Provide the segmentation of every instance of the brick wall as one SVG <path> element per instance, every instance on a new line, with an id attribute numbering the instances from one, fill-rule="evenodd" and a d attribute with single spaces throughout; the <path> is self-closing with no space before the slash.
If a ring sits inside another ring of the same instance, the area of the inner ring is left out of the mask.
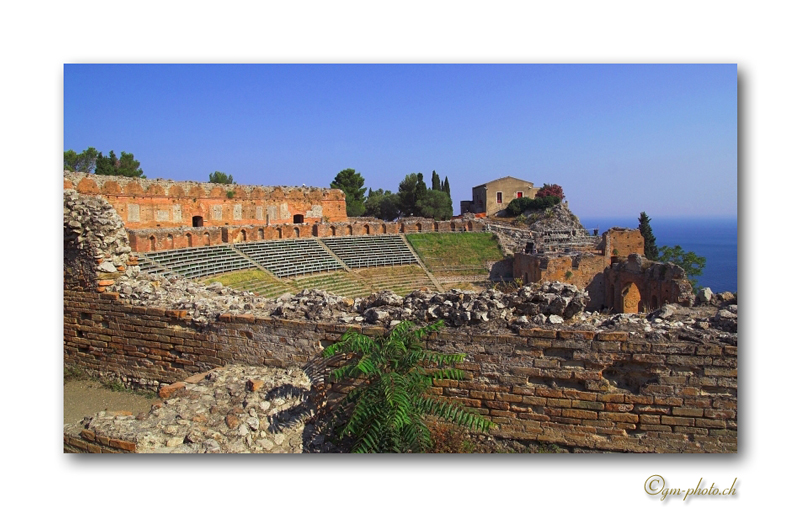
<path id="1" fill-rule="evenodd" d="M 483 231 L 486 225 L 481 221 L 434 221 L 430 219 L 413 219 L 391 222 L 368 220 L 357 220 L 334 223 L 276 224 L 245 225 L 191 228 L 186 227 L 163 229 L 127 229 L 131 249 L 136 252 L 145 252 L 251 241 L 299 238 L 342 236 L 355 236 L 428 232 L 442 232 Z"/>
<path id="2" fill-rule="evenodd" d="M 431 337 L 428 346 L 439 351 L 468 353 L 465 381 L 438 380 L 434 391 L 460 400 L 497 422 L 496 435 L 508 438 L 540 441 L 596 450 L 650 452 L 728 452 L 737 450 L 737 348 L 726 343 L 682 341 L 678 334 L 658 343 L 631 338 L 625 333 L 533 329 L 514 334 L 476 334 L 451 328 Z M 113 373 L 130 383 L 172 382 L 227 363 L 280 366 L 305 366 L 327 344 L 336 341 L 349 327 L 341 324 L 300 322 L 225 314 L 207 327 L 195 328 L 185 312 L 156 308 L 135 307 L 123 303 L 113 294 L 68 289 L 64 294 L 64 364 Z M 374 334 L 384 333 L 383 328 L 369 327 L 364 331 Z"/>
<path id="3" fill-rule="evenodd" d="M 309 187 L 283 187 L 228 185 L 194 182 L 180 182 L 158 179 L 153 180 L 89 174 L 64 171 L 64 189 L 75 189 L 81 194 L 101 195 L 112 205 L 129 229 L 152 228 L 176 228 L 193 225 L 193 217 L 200 217 L 203 226 L 212 226 L 278 223 L 293 223 L 295 216 L 301 216 L 304 222 L 337 221 L 347 220 L 344 193 L 340 190 Z"/>

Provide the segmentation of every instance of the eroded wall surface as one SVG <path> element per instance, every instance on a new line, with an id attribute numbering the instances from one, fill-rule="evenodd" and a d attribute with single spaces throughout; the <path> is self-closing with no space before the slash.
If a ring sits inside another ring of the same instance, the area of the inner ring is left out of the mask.
<path id="1" fill-rule="evenodd" d="M 448 328 L 429 340 L 428 347 L 439 351 L 468 353 L 463 366 L 467 379 L 437 381 L 433 392 L 457 399 L 497 422 L 496 436 L 539 441 L 599 450 L 648 452 L 735 451 L 737 444 L 737 347 L 719 342 L 700 343 L 678 339 L 662 342 L 650 342 L 630 337 L 627 333 L 543 329 L 521 330 L 519 334 L 478 334 Z M 230 363 L 304 368 L 324 347 L 340 338 L 350 326 L 332 323 L 315 323 L 226 314 L 205 328 L 194 327 L 186 312 L 166 308 L 130 306 L 120 301 L 114 293 L 65 291 L 64 364 L 120 374 L 127 382 L 148 385 L 181 380 L 192 374 Z M 358 328 L 371 335 L 386 333 L 385 328 L 364 326 Z"/>

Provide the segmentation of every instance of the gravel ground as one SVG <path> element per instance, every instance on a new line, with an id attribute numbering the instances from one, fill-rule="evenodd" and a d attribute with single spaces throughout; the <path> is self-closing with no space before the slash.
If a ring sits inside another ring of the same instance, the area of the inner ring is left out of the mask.
<path id="1" fill-rule="evenodd" d="M 71 380 L 64 383 L 64 424 L 80 422 L 84 417 L 105 410 L 121 410 L 130 411 L 135 415 L 141 412 L 149 412 L 151 404 L 157 402 L 158 398 L 149 398 L 145 395 L 128 392 L 120 392 L 114 391 L 93 380 Z"/>

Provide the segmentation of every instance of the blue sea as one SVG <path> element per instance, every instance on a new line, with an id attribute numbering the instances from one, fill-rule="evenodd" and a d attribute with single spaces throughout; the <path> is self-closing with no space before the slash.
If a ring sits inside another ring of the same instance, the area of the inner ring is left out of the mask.
<path id="1" fill-rule="evenodd" d="M 706 258 L 706 265 L 702 275 L 698 279 L 698 284 L 703 287 L 708 287 L 715 293 L 726 291 L 737 292 L 737 219 L 660 219 L 651 217 L 651 227 L 656 238 L 657 247 L 680 245 L 684 251 L 691 251 Z M 630 218 L 601 218 L 591 217 L 581 218 L 581 222 L 590 233 L 595 228 L 599 228 L 599 234 L 614 226 L 638 228 L 638 214 Z"/>

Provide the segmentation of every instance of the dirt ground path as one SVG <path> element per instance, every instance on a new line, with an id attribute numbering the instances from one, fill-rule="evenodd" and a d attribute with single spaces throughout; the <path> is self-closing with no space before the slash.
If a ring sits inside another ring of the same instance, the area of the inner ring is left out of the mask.
<path id="1" fill-rule="evenodd" d="M 149 411 L 151 404 L 157 402 L 158 398 L 149 398 L 143 395 L 129 392 L 119 392 L 113 391 L 94 380 L 70 380 L 64 383 L 64 424 L 80 422 L 84 417 L 105 410 L 125 410 L 136 414 Z"/>

